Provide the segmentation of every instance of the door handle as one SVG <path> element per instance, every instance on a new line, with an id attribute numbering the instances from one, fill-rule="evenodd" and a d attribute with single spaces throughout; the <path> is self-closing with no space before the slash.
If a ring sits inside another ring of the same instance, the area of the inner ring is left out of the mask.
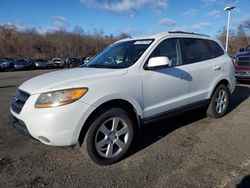
<path id="1" fill-rule="evenodd" d="M 221 70 L 221 66 L 217 66 L 219 65 L 215 66 L 214 65 L 213 70 Z"/>

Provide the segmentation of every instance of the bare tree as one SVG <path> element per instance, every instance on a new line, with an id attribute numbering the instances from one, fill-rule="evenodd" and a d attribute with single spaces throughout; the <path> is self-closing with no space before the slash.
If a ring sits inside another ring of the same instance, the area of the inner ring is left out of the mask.
<path id="1" fill-rule="evenodd" d="M 82 57 L 93 56 L 112 43 L 120 39 L 129 37 L 129 35 L 125 33 L 121 33 L 120 35 L 116 36 L 112 35 L 108 35 L 101 29 L 95 30 L 91 33 L 85 33 L 82 27 L 78 26 L 74 27 L 72 32 L 69 32 L 62 28 L 62 29 L 45 33 L 46 34 L 42 34 L 38 33 L 36 29 L 28 29 L 24 31 L 19 31 L 15 26 L 9 25 L 2 25 L 0 28 L 0 57 L 27 58 L 46 58 L 50 59 L 54 57 L 59 57 L 63 58 L 68 56 L 75 57 Z"/>
<path id="2" fill-rule="evenodd" d="M 245 32 L 246 28 L 244 24 L 242 24 L 238 26 L 237 31 L 231 30 L 230 29 L 229 36 L 229 41 L 228 54 L 231 55 L 235 55 L 239 50 L 240 49 L 246 47 L 248 44 L 249 46 L 250 36 Z M 218 32 L 218 38 L 225 47 L 226 33 L 226 28 L 224 28 Z"/>

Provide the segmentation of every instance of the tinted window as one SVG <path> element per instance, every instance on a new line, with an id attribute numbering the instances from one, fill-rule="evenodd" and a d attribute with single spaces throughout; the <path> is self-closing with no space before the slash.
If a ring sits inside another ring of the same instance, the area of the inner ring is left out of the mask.
<path id="1" fill-rule="evenodd" d="M 204 41 L 205 40 L 200 39 L 188 38 L 183 38 L 182 41 L 183 41 L 184 49 L 186 57 L 187 62 L 185 63 L 193 63 L 203 61 L 210 59 L 211 59 L 211 55 L 209 50 L 208 47 Z"/>
<path id="2" fill-rule="evenodd" d="M 213 41 L 209 40 L 204 40 L 204 41 L 207 45 L 210 51 L 211 55 L 212 58 L 216 58 L 220 56 L 224 55 L 224 51 L 220 46 L 220 45 Z"/>
<path id="3" fill-rule="evenodd" d="M 173 66 L 180 65 L 181 63 L 180 54 L 179 45 L 177 39 L 173 39 L 175 38 L 171 39 L 167 39 L 162 42 L 157 46 L 153 52 L 150 57 L 158 57 L 163 56 L 168 57 L 170 61 L 170 65 L 168 66 Z"/>

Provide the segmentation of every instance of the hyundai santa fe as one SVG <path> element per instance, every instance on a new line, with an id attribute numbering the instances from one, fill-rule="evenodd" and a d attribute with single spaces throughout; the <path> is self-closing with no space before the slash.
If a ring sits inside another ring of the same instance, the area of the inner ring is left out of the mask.
<path id="1" fill-rule="evenodd" d="M 13 116 L 13 126 L 23 133 L 32 137 L 47 145 L 58 146 L 73 146 L 79 143 L 81 150 L 95 162 L 102 165 L 111 164 L 123 158 L 130 148 L 136 132 L 141 126 L 177 112 L 183 112 L 190 109 L 204 107 L 208 108 L 206 112 L 209 117 L 218 118 L 224 116 L 229 105 L 230 95 L 234 90 L 235 86 L 234 66 L 231 59 L 224 50 L 219 42 L 211 37 L 199 34 L 180 32 L 169 32 L 148 37 L 123 39 L 109 46 L 82 67 L 54 72 L 39 76 L 24 82 L 17 90 L 11 102 L 10 110 Z"/>

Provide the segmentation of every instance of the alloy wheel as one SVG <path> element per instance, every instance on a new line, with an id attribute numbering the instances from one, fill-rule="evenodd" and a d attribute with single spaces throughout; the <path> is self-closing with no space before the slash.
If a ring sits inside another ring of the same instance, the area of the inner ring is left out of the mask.
<path id="1" fill-rule="evenodd" d="M 228 100 L 226 92 L 223 90 L 219 90 L 216 96 L 215 101 L 215 109 L 218 114 L 219 114 L 223 113 L 227 106 Z"/>
<path id="2" fill-rule="evenodd" d="M 124 149 L 128 143 L 128 139 L 130 135 L 128 126 L 124 120 L 120 117 L 113 117 L 106 120 L 106 121 L 102 123 L 96 133 L 95 138 L 95 148 L 99 154 L 100 155 L 105 158 L 111 158 L 115 157 L 121 153 Z"/>

